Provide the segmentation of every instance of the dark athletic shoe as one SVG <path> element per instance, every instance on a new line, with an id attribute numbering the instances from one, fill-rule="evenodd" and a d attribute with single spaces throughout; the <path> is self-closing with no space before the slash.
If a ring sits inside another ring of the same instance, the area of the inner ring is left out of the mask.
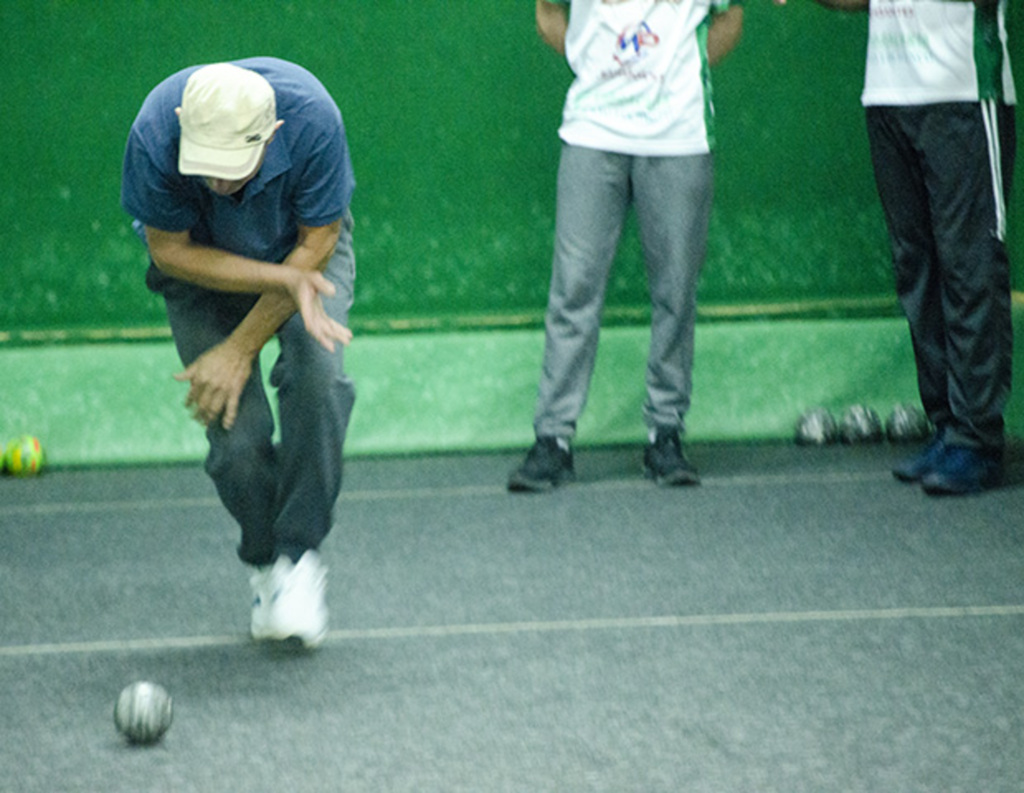
<path id="1" fill-rule="evenodd" d="M 946 448 L 941 435 L 936 435 L 928 445 L 917 454 L 903 460 L 895 465 L 892 470 L 893 476 L 898 480 L 909 483 L 920 482 L 924 476 L 932 472 L 945 453 Z"/>
<path id="2" fill-rule="evenodd" d="M 653 479 L 658 486 L 675 486 L 699 484 L 700 480 L 695 468 L 682 452 L 681 443 L 678 430 L 657 430 L 654 441 L 645 448 L 644 457 L 644 470 L 646 477 Z"/>
<path id="3" fill-rule="evenodd" d="M 932 469 L 922 477 L 921 484 L 926 493 L 933 495 L 960 495 L 976 493 L 996 487 L 1001 481 L 1003 473 L 1001 454 L 965 447 L 950 445 L 945 447 L 945 452 Z"/>
<path id="4" fill-rule="evenodd" d="M 555 437 L 538 437 L 535 443 L 528 453 L 523 463 L 509 478 L 508 489 L 514 492 L 539 492 L 548 491 L 564 483 L 573 481 L 575 477 L 572 451 L 561 447 Z"/>

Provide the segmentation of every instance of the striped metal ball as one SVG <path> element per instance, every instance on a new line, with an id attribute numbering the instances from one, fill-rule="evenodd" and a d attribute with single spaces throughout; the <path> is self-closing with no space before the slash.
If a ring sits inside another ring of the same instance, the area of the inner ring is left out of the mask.
<path id="1" fill-rule="evenodd" d="M 891 443 L 913 443 L 925 440 L 932 434 L 932 426 L 923 409 L 914 404 L 895 404 L 886 421 L 885 428 L 887 437 Z"/>
<path id="2" fill-rule="evenodd" d="M 121 691 L 114 709 L 114 720 L 116 728 L 131 744 L 148 745 L 158 742 L 171 726 L 173 710 L 171 698 L 165 689 L 156 683 L 140 681 L 129 685 Z"/>
<path id="3" fill-rule="evenodd" d="M 882 441 L 884 433 L 882 422 L 878 413 L 874 409 L 864 405 L 852 405 L 845 410 L 840 422 L 840 440 L 846 444 L 878 443 Z"/>
<path id="4" fill-rule="evenodd" d="M 816 407 L 807 410 L 799 417 L 795 429 L 795 440 L 798 445 L 825 445 L 834 443 L 838 440 L 839 430 L 835 417 L 826 407 Z"/>

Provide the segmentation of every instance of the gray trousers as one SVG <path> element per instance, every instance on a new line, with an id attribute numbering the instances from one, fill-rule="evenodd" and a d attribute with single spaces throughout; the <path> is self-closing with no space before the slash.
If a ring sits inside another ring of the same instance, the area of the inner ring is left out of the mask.
<path id="1" fill-rule="evenodd" d="M 573 437 L 587 397 L 594 366 L 606 288 L 627 211 L 632 204 L 638 221 L 652 307 L 651 340 L 646 372 L 646 397 L 642 415 L 646 426 L 682 429 L 691 398 L 697 282 L 704 262 L 712 196 L 713 159 L 711 154 L 679 157 L 639 157 L 563 145 L 558 175 L 555 245 L 546 321 L 546 340 L 534 425 L 537 436 Z"/>
<path id="2" fill-rule="evenodd" d="M 867 125 L 876 180 L 889 229 L 897 293 L 908 320 L 916 362 L 919 390 L 924 408 L 949 443 L 994 451 L 1004 447 L 1004 411 L 1010 394 L 1013 344 L 1009 260 L 1003 234 L 1016 146 L 1013 108 L 991 103 L 966 102 L 905 107 L 868 107 Z"/>
<path id="3" fill-rule="evenodd" d="M 209 452 L 205 466 L 226 508 L 241 526 L 240 559 L 248 564 L 264 565 L 285 554 L 297 561 L 306 550 L 317 549 L 332 527 L 334 506 L 341 489 L 342 449 L 356 392 L 343 369 L 343 345 L 337 345 L 335 353 L 326 352 L 307 332 L 297 312 L 276 332 L 281 349 L 269 378 L 278 395 L 280 443 L 273 443 L 274 418 L 257 359 L 241 397 L 237 421 L 229 432 L 216 422 L 208 427 Z M 180 358 L 186 366 L 229 335 L 255 303 L 255 296 L 219 293 L 178 283 L 163 290 L 169 319 Z M 352 218 L 346 217 L 336 249 L 324 274 L 337 288 L 336 295 L 323 301 L 330 317 L 345 325 L 353 299 L 355 267 L 351 236 Z"/>

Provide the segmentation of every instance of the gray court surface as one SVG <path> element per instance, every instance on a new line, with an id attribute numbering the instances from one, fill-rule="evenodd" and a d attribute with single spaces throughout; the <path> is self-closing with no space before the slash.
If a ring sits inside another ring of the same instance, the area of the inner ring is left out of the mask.
<path id="1" fill-rule="evenodd" d="M 199 467 L 53 471 L 37 480 L 0 480 L 0 790 L 15 793 L 85 791 L 707 791 L 718 793 L 829 791 L 1014 791 L 1024 790 L 1024 478 L 1021 450 L 1012 449 L 1008 486 L 979 497 L 937 500 L 892 479 L 888 466 L 907 450 L 889 446 L 807 449 L 788 446 L 706 445 L 690 449 L 705 481 L 698 489 L 659 490 L 639 476 L 639 449 L 578 450 L 579 483 L 548 495 L 507 494 L 503 485 L 520 454 L 350 460 L 335 529 L 324 546 L 333 630 L 319 652 L 303 653 L 249 641 L 247 573 L 234 556 L 235 528 Z M 175 721 L 161 744 L 148 748 L 128 747 L 113 728 L 112 711 L 119 689 L 138 678 L 162 683 L 174 697 Z"/>

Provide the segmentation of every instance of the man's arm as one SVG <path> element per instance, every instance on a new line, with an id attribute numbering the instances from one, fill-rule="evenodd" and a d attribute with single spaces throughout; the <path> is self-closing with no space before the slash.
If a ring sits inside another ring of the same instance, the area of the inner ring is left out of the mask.
<path id="1" fill-rule="evenodd" d="M 297 276 L 295 282 L 285 290 L 275 289 L 264 291 L 260 299 L 232 335 L 248 350 L 258 352 L 284 322 L 297 310 L 301 313 L 308 332 L 327 349 L 333 351 L 335 340 L 347 344 L 351 339 L 351 332 L 326 316 L 319 295 L 332 296 L 335 290 L 333 285 L 322 275 L 338 241 L 340 230 L 340 220 L 327 226 L 317 227 L 299 226 L 297 244 L 281 265 L 270 265 L 273 269 L 294 270 Z"/>
<path id="2" fill-rule="evenodd" d="M 308 330 L 326 349 L 333 349 L 333 341 L 348 341 L 335 333 L 337 329 L 322 321 L 319 294 L 332 295 L 335 287 L 321 275 L 338 239 L 340 220 L 327 226 L 319 227 L 300 226 L 297 245 L 281 265 L 251 259 L 219 249 L 195 243 L 188 232 L 168 232 L 146 226 L 147 245 L 154 263 L 161 271 L 177 279 L 218 291 L 264 295 L 260 302 L 264 304 L 257 317 L 263 320 L 260 347 L 270 338 L 283 321 L 297 309 L 301 312 Z"/>
<path id="3" fill-rule="evenodd" d="M 549 46 L 561 55 L 565 56 L 565 40 L 568 24 L 568 10 L 565 4 L 545 0 L 536 0 L 536 7 L 535 12 L 537 32 L 541 39 Z"/>
<path id="4" fill-rule="evenodd" d="M 151 255 L 159 268 L 173 276 L 208 288 L 241 293 L 261 293 L 261 297 L 243 320 L 224 341 L 203 354 L 175 378 L 191 385 L 185 402 L 196 420 L 205 425 L 220 418 L 224 427 L 229 430 L 234 423 L 241 393 L 251 373 L 253 362 L 261 349 L 283 323 L 299 308 L 308 332 L 330 351 L 336 341 L 347 345 L 352 337 L 351 331 L 326 315 L 320 296 L 334 294 L 334 287 L 322 274 L 338 240 L 341 225 L 338 221 L 323 227 L 300 226 L 298 243 L 281 265 L 252 260 L 210 247 L 195 245 L 178 234 L 146 228 Z"/>
<path id="5" fill-rule="evenodd" d="M 260 294 L 273 291 L 287 292 L 294 274 L 274 264 L 249 258 L 193 241 L 189 231 L 171 232 L 145 226 L 146 240 L 150 255 L 157 268 L 171 277 L 212 290 L 226 292 Z"/>
<path id="6" fill-rule="evenodd" d="M 743 16 L 743 5 L 732 5 L 723 12 L 714 15 L 707 37 L 707 51 L 708 61 L 711 66 L 715 66 L 725 58 L 735 47 L 738 43 L 742 34 Z"/>

